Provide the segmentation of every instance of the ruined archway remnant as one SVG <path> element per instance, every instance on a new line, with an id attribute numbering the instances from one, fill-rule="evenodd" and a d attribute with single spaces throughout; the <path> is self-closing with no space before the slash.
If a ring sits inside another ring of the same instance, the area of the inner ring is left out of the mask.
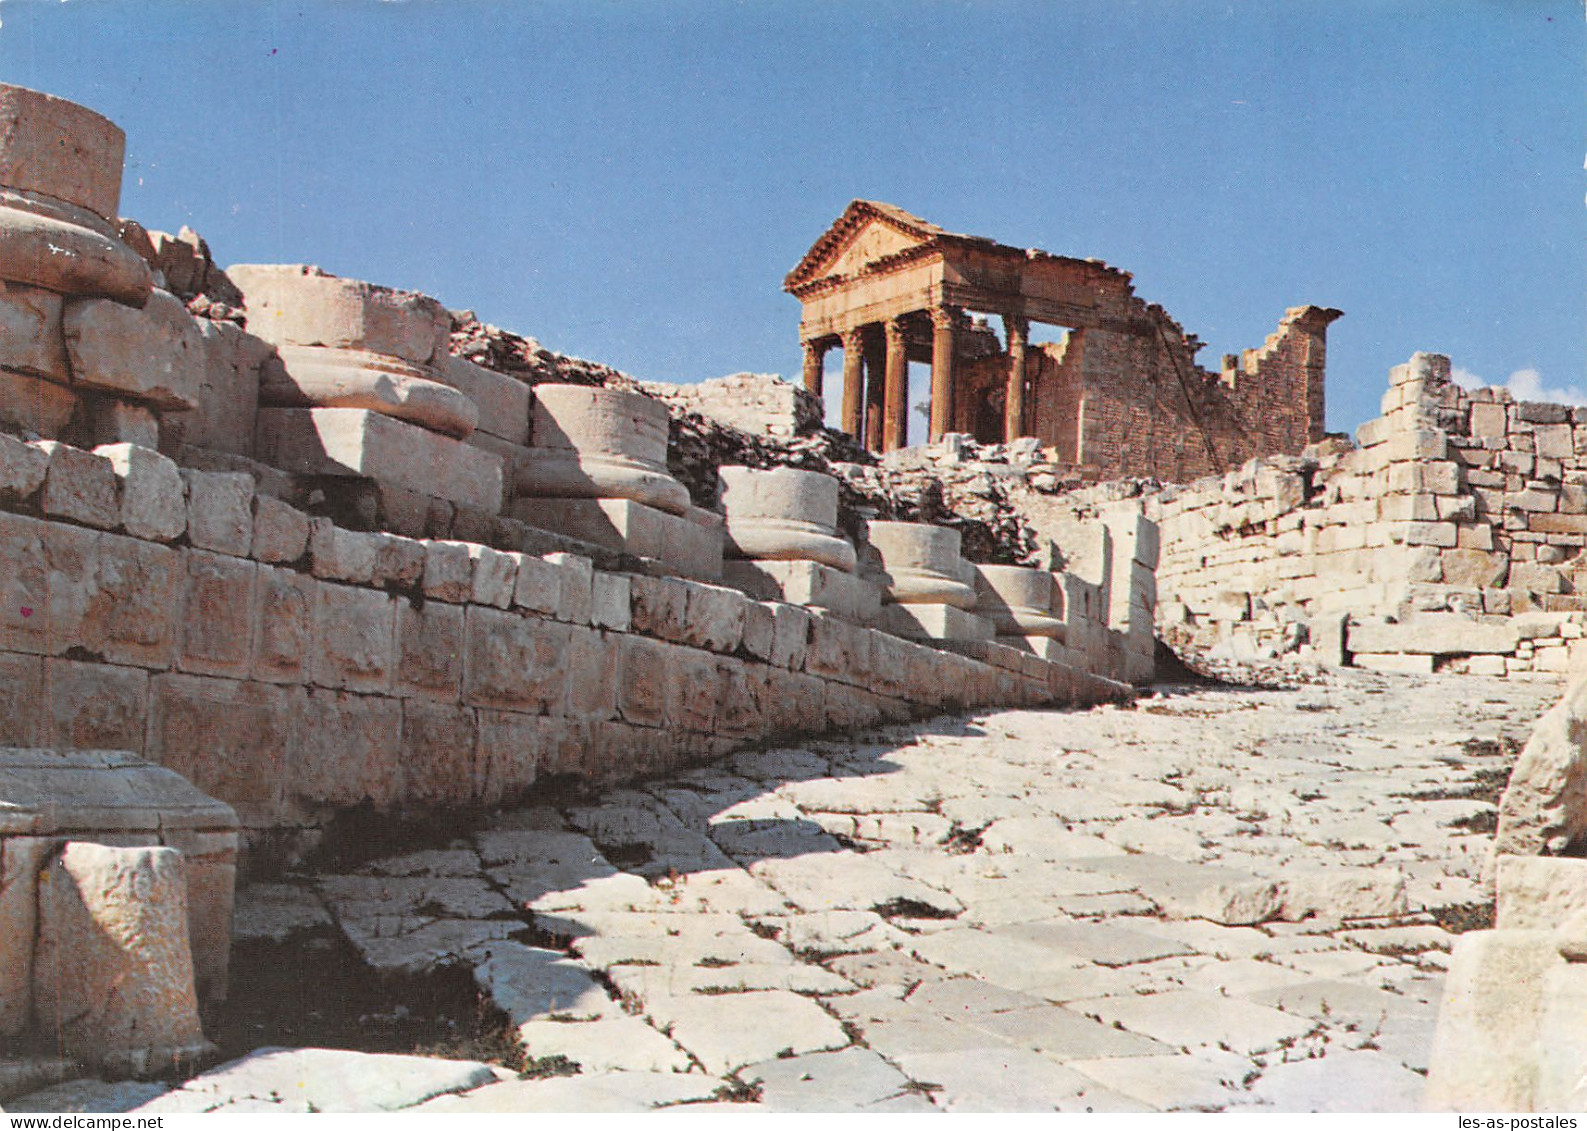
<path id="1" fill-rule="evenodd" d="M 890 204 L 856 199 L 785 279 L 785 289 L 801 301 L 804 387 L 820 395 L 826 353 L 836 345 L 844 351 L 841 427 L 875 451 L 890 451 L 906 443 L 907 362 L 931 363 L 930 440 L 957 430 L 991 442 L 1034 436 L 1066 462 L 1095 466 L 1105 476 L 1148 476 L 1180 481 L 1226 470 L 1256 456 L 1297 453 L 1323 437 L 1326 327 L 1342 312 L 1317 306 L 1292 307 L 1261 348 L 1225 357 L 1221 372 L 1202 369 L 1193 359 L 1202 344 L 1157 306 L 1135 297 L 1130 274 L 1101 262 L 1005 246 L 989 239 L 952 233 Z M 967 310 L 999 315 L 1005 343 L 988 354 L 989 329 L 968 320 Z M 1063 342 L 1031 344 L 1036 322 L 1070 330 Z"/>

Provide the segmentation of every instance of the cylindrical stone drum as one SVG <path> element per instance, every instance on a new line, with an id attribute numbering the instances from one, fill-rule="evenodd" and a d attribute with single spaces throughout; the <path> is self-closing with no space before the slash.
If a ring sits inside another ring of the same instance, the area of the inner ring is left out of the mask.
<path id="1" fill-rule="evenodd" d="M 330 407 L 363 409 L 404 420 L 433 431 L 461 439 L 472 433 L 478 420 L 478 409 L 467 395 L 434 379 L 434 370 L 402 359 L 365 350 L 283 345 L 277 347 L 281 365 L 267 364 L 261 372 L 259 403 L 273 407 Z"/>
<path id="2" fill-rule="evenodd" d="M 141 307 L 152 289 L 152 274 L 145 261 L 120 239 L 115 228 L 124 154 L 124 134 L 114 123 L 83 106 L 21 87 L 0 84 L 0 278 L 67 295 L 108 298 Z"/>
<path id="3" fill-rule="evenodd" d="M 543 384 L 535 386 L 529 454 L 521 461 L 517 474 L 518 495 L 561 498 L 625 498 L 681 516 L 689 505 L 688 490 L 671 475 L 666 466 L 669 414 L 664 404 L 641 394 L 590 386 Z"/>
<path id="4" fill-rule="evenodd" d="M 978 596 L 975 612 L 993 621 L 997 635 L 1063 637 L 1065 632 L 1062 591 L 1056 584 L 1052 573 L 1040 569 L 1003 565 L 976 565 Z"/>
<path id="5" fill-rule="evenodd" d="M 973 586 L 965 581 L 967 567 L 960 554 L 961 540 L 959 531 L 929 524 L 886 521 L 868 523 L 867 539 L 877 558 L 875 579 L 886 588 L 890 600 L 898 603 L 943 604 L 969 610 L 975 606 L 976 596 Z"/>
<path id="6" fill-rule="evenodd" d="M 364 350 L 426 365 L 445 346 L 451 321 L 444 307 L 431 297 L 325 273 L 316 267 L 301 265 L 242 265 L 229 267 L 227 274 L 243 293 L 249 332 L 275 345 L 312 346 Z"/>
<path id="7" fill-rule="evenodd" d="M 857 560 L 853 547 L 837 533 L 838 483 L 831 475 L 788 468 L 764 470 L 730 466 L 719 469 L 720 498 L 726 515 L 727 552 L 731 556 L 755 560 L 812 560 L 846 572 L 853 572 Z"/>

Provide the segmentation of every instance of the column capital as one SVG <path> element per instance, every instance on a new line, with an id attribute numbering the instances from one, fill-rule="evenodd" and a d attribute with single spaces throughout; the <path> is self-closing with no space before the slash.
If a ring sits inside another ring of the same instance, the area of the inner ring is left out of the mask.
<path id="1" fill-rule="evenodd" d="M 1017 314 L 1003 314 L 1002 318 L 1007 336 L 1011 345 L 1017 337 L 1022 345 L 1028 341 L 1030 321 L 1027 317 Z"/>
<path id="2" fill-rule="evenodd" d="M 901 315 L 886 320 L 884 324 L 884 332 L 889 348 L 903 344 L 906 332 L 905 317 Z"/>
<path id="3" fill-rule="evenodd" d="M 935 330 L 955 329 L 962 311 L 958 307 L 944 304 L 930 308 L 930 316 Z"/>
<path id="4" fill-rule="evenodd" d="M 847 352 L 861 349 L 863 345 L 864 326 L 854 326 L 842 330 L 839 335 L 842 348 Z"/>

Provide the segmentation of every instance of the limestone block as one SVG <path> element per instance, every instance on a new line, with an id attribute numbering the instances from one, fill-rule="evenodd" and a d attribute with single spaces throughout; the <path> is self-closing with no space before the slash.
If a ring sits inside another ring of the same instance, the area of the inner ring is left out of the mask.
<path id="1" fill-rule="evenodd" d="M 588 624 L 593 597 L 593 563 L 584 556 L 567 553 L 552 553 L 544 556 L 544 560 L 556 567 L 561 576 L 561 582 L 555 615 L 558 620 L 578 624 Z"/>
<path id="2" fill-rule="evenodd" d="M 665 725 L 670 715 L 668 695 L 672 687 L 667 678 L 668 663 L 675 649 L 663 643 L 639 636 L 622 636 L 618 644 L 619 666 L 617 705 L 623 718 L 632 723 L 656 727 Z"/>
<path id="3" fill-rule="evenodd" d="M 856 563 L 853 547 L 837 533 L 838 481 L 830 475 L 787 468 L 760 470 L 742 467 L 722 467 L 718 472 L 721 502 L 726 516 L 727 551 L 730 556 L 755 560 L 802 560 L 818 562 L 851 573 Z"/>
<path id="4" fill-rule="evenodd" d="M 250 669 L 257 600 L 256 590 L 258 565 L 254 562 L 194 549 L 185 554 L 186 572 L 178 665 L 183 671 L 245 678 Z"/>
<path id="5" fill-rule="evenodd" d="M 31 1016 L 34 949 L 37 931 L 37 877 L 56 846 L 52 838 L 13 836 L 0 839 L 0 1038 L 17 1038 L 27 1029 Z"/>
<path id="6" fill-rule="evenodd" d="M 307 681 L 312 651 L 316 584 L 313 579 L 297 572 L 261 565 L 258 571 L 255 617 L 256 635 L 251 672 L 252 678 L 272 682 L 295 683 Z"/>
<path id="7" fill-rule="evenodd" d="M 240 557 L 247 557 L 253 544 L 253 477 L 244 472 L 207 472 L 183 467 L 181 474 L 187 489 L 187 531 L 189 542 L 196 547 Z"/>
<path id="8" fill-rule="evenodd" d="M 989 620 L 952 605 L 910 603 L 885 605 L 879 612 L 877 626 L 884 631 L 910 639 L 953 641 L 990 641 L 995 635 L 993 624 Z"/>
<path id="9" fill-rule="evenodd" d="M 370 351 L 282 344 L 276 348 L 280 359 L 267 361 L 260 370 L 259 403 L 274 407 L 314 407 L 364 409 L 412 423 L 427 429 L 461 439 L 475 430 L 478 413 L 473 401 L 453 387 L 436 379 L 435 369 Z"/>
<path id="10" fill-rule="evenodd" d="M 316 689 L 291 700 L 292 727 L 297 739 L 288 753 L 290 763 L 285 777 L 287 813 L 323 814 L 328 807 L 348 808 L 367 802 L 382 808 L 395 803 L 402 794 L 406 767 L 402 749 L 403 704 L 395 699 Z"/>
<path id="11" fill-rule="evenodd" d="M 588 721 L 601 721 L 613 718 L 617 714 L 616 697 L 618 654 L 614 638 L 606 633 L 577 626 L 570 626 L 566 660 L 569 674 L 569 691 L 567 703 L 561 712 L 572 718 Z"/>
<path id="12" fill-rule="evenodd" d="M 626 632 L 632 627 L 631 601 L 631 578 L 625 575 L 594 571 L 591 581 L 591 598 L 589 622 L 594 627 Z"/>
<path id="13" fill-rule="evenodd" d="M 1480 439 L 1496 438 L 1501 440 L 1506 432 L 1506 406 L 1499 404 L 1479 404 L 1472 404 L 1470 418 L 1470 432 L 1473 437 Z"/>
<path id="14" fill-rule="evenodd" d="M 101 390 L 165 410 L 180 411 L 197 407 L 199 390 L 209 361 L 203 335 L 180 299 L 164 290 L 154 290 L 141 310 L 100 298 L 70 298 L 63 307 L 62 326 L 74 385 Z"/>
<path id="15" fill-rule="evenodd" d="M 1552 971 L 1564 965 L 1549 931 L 1475 931 L 1460 936 L 1453 950 L 1429 1060 L 1428 1084 L 1424 1099 L 1425 1111 L 1498 1111 L 1525 1112 L 1533 1110 L 1541 1053 L 1539 1038 L 1543 998 Z"/>
<path id="16" fill-rule="evenodd" d="M 1468 588 L 1484 588 L 1502 586 L 1508 576 L 1510 561 L 1508 555 L 1491 553 L 1476 549 L 1445 550 L 1441 555 L 1443 583 Z"/>
<path id="17" fill-rule="evenodd" d="M 704 580 L 716 580 L 721 576 L 723 539 L 721 530 L 707 527 L 657 508 L 625 498 L 519 498 L 510 509 L 511 516 L 534 525 L 598 545 L 660 562 L 674 572 Z"/>
<path id="18" fill-rule="evenodd" d="M 97 447 L 94 454 L 108 460 L 120 484 L 120 525 L 130 536 L 168 543 L 185 532 L 187 519 L 184 481 L 175 463 L 158 452 L 139 445 L 122 443 Z"/>
<path id="19" fill-rule="evenodd" d="M 669 640 L 678 640 L 683 632 L 689 587 L 684 582 L 674 579 L 632 575 L 630 579 L 631 615 L 631 631 Z"/>
<path id="20" fill-rule="evenodd" d="M 992 622 L 996 634 L 1009 636 L 1059 637 L 1064 635 L 1062 592 L 1050 572 L 1038 569 L 1011 566 L 979 565 L 975 567 L 977 594 L 976 614 Z"/>
<path id="21" fill-rule="evenodd" d="M 530 459 L 518 470 L 518 495 L 569 498 L 629 499 L 680 516 L 689 504 L 688 492 L 666 469 L 669 415 L 664 404 L 641 394 L 595 387 L 545 384 L 535 386 Z"/>
<path id="22" fill-rule="evenodd" d="M 67 294 L 101 295 L 139 306 L 153 285 L 150 270 L 141 258 L 119 239 L 113 226 L 118 206 L 124 144 L 123 132 L 104 117 L 74 103 L 20 87 L 0 84 L 0 259 L 0 277 Z"/>
<path id="23" fill-rule="evenodd" d="M 466 609 L 464 657 L 464 699 L 470 706 L 537 712 L 558 709 L 566 702 L 569 676 L 566 653 L 570 635 L 566 625 L 516 613 L 472 606 Z"/>
<path id="24" fill-rule="evenodd" d="M 825 610 L 858 624 L 871 624 L 880 609 L 881 590 L 875 583 L 815 561 L 728 561 L 723 564 L 723 580 L 755 598 L 782 602 Z"/>
<path id="25" fill-rule="evenodd" d="M 405 696 L 415 695 L 453 701 L 460 695 L 463 670 L 464 611 L 459 606 L 436 601 L 416 607 L 406 602 L 397 604 L 397 666 L 394 683 L 395 693 Z"/>
<path id="26" fill-rule="evenodd" d="M 201 448 L 252 457 L 261 370 L 272 351 L 269 344 L 232 323 L 200 318 L 195 320 L 203 343 L 203 366 L 193 393 L 197 406 L 193 411 L 166 419 L 166 426 L 184 442 Z"/>
<path id="27" fill-rule="evenodd" d="M 1361 652 L 1352 655 L 1352 662 L 1354 666 L 1370 670 L 1406 674 L 1432 674 L 1434 669 L 1433 656 L 1428 654 L 1373 653 Z"/>
<path id="28" fill-rule="evenodd" d="M 443 540 L 425 540 L 424 592 L 426 597 L 456 603 L 468 602 L 472 594 L 474 565 L 469 543 Z"/>
<path id="29" fill-rule="evenodd" d="M 869 549 L 875 554 L 865 553 L 861 574 L 884 587 L 888 599 L 893 602 L 951 605 L 963 610 L 974 609 L 976 597 L 973 586 L 966 582 L 967 567 L 960 555 L 960 536 L 958 530 L 926 524 L 898 522 L 872 522 L 867 525 L 866 537 Z"/>
<path id="30" fill-rule="evenodd" d="M 43 448 L 28 444 L 7 434 L 0 433 L 0 498 L 16 501 L 23 501 L 33 496 L 44 484 L 49 462 L 49 451 Z"/>
<path id="31" fill-rule="evenodd" d="M 360 476 L 494 514 L 499 512 L 503 495 L 500 458 L 478 448 L 390 417 L 360 409 L 313 408 L 309 409 L 260 409 L 256 431 L 256 453 L 258 459 L 290 472 L 313 475 Z"/>
<path id="32" fill-rule="evenodd" d="M 85 445 L 100 446 L 121 443 L 130 443 L 154 450 L 160 446 L 160 421 L 153 411 L 145 405 L 101 394 L 85 394 L 81 402 L 85 418 L 84 427 Z"/>
<path id="33" fill-rule="evenodd" d="M 36 1024 L 56 1037 L 68 1055 L 97 1066 L 138 1076 L 169 1071 L 173 1065 L 190 1064 L 210 1049 L 199 1024 L 187 919 L 187 894 L 181 853 L 168 847 L 119 848 L 73 841 L 39 873 L 38 933 L 33 1001 Z M 61 970 L 73 971 L 70 979 L 55 976 Z"/>
<path id="34" fill-rule="evenodd" d="M 165 672 L 151 679 L 151 710 L 148 751 L 150 759 L 190 780 L 195 786 L 235 807 L 244 824 L 254 827 L 269 827 L 279 822 L 287 762 L 294 745 L 294 718 L 302 690 L 262 683 Z"/>
<path id="35" fill-rule="evenodd" d="M 688 595 L 684 620 L 678 642 L 718 652 L 730 653 L 736 650 L 741 641 L 747 600 L 744 595 L 735 589 L 685 582 Z"/>
<path id="36" fill-rule="evenodd" d="M 1511 773 L 1510 781 L 1500 802 L 1495 852 L 1533 858 L 1544 852 L 1558 854 L 1587 840 L 1587 680 L 1577 679 L 1568 685 L 1560 701 L 1539 719 Z"/>
<path id="37" fill-rule="evenodd" d="M 1497 856 L 1497 927 L 1502 930 L 1551 930 L 1587 910 L 1587 859 L 1502 854 Z"/>
<path id="38" fill-rule="evenodd" d="M 1539 1112 L 1579 1112 L 1587 1109 L 1587 1032 L 1581 1022 L 1587 1014 L 1587 965 L 1573 962 L 1550 970 L 1544 988 L 1538 1040 L 1539 1061 L 1536 1089 L 1531 1110 Z"/>
<path id="39" fill-rule="evenodd" d="M 286 503 L 271 496 L 261 494 L 254 497 L 254 520 L 250 556 L 261 562 L 274 563 L 290 563 L 301 559 L 308 546 L 310 524 L 308 516 Z"/>
<path id="40" fill-rule="evenodd" d="M 410 698 L 402 703 L 402 798 L 412 805 L 455 807 L 469 805 L 473 795 L 472 767 L 477 738 L 477 725 L 474 710 L 460 704 Z"/>
<path id="41" fill-rule="evenodd" d="M 1348 647 L 1352 653 L 1460 654 L 1514 652 L 1520 638 L 1514 624 L 1501 623 L 1493 624 L 1476 622 L 1457 614 L 1428 613 L 1418 615 L 1402 624 L 1372 623 L 1353 623 L 1348 629 Z"/>
<path id="42" fill-rule="evenodd" d="M 52 440 L 34 441 L 33 445 L 47 456 L 47 467 L 41 503 L 42 510 L 47 517 L 67 519 L 100 529 L 114 529 L 120 524 L 120 507 L 117 478 L 112 463 L 104 457 Z"/>
<path id="43" fill-rule="evenodd" d="M 383 592 L 321 581 L 316 591 L 311 679 L 318 686 L 368 692 L 384 692 L 390 687 L 394 655 L 394 601 Z"/>
<path id="44" fill-rule="evenodd" d="M 477 408 L 477 429 L 515 445 L 527 445 L 529 431 L 531 394 L 529 385 L 513 377 L 484 368 L 442 350 L 432 361 L 437 379 L 467 396 Z"/>
<path id="45" fill-rule="evenodd" d="M 556 564 L 527 554 L 515 554 L 517 569 L 513 600 L 514 606 L 554 616 L 557 612 L 561 597 L 563 572 Z"/>
<path id="46" fill-rule="evenodd" d="M 830 616 L 808 614 L 808 640 L 803 668 L 810 674 L 851 683 L 867 683 L 871 672 L 871 643 L 874 633 Z"/>
<path id="47" fill-rule="evenodd" d="M 70 384 L 70 371 L 62 329 L 63 296 L 54 292 L 0 280 L 0 368 L 39 377 L 61 385 Z"/>
<path id="48" fill-rule="evenodd" d="M 316 267 L 300 265 L 237 265 L 226 269 L 229 277 L 243 293 L 251 332 L 275 345 L 317 346 L 368 351 L 426 365 L 444 347 L 451 323 L 445 308 L 430 297 L 327 274 Z"/>

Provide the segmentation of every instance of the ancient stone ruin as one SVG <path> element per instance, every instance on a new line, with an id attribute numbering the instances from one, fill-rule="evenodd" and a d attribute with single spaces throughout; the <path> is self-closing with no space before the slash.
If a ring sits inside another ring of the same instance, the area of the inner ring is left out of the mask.
<path id="1" fill-rule="evenodd" d="M 219 266 L 196 233 L 163 234 L 118 215 L 123 135 L 92 110 L 0 84 L 0 872 L 0 1101 L 197 1110 L 482 1110 L 736 1102 L 885 1109 L 1278 1107 L 1331 1102 L 1359 1072 L 1385 1105 L 1433 1107 L 1580 1107 L 1584 880 L 1575 864 L 1587 832 L 1580 681 L 1539 725 L 1498 808 L 1476 794 L 1509 726 L 1552 696 L 1544 682 L 1587 666 L 1578 558 L 1587 544 L 1587 415 L 1452 385 L 1448 358 L 1421 353 L 1393 371 L 1383 413 L 1349 441 L 1322 435 L 1327 307 L 1293 308 L 1266 344 L 1212 373 L 1193 364 L 1199 344 L 1110 266 L 948 233 L 891 206 L 856 200 L 786 280 L 803 307 L 804 382 L 751 374 L 667 387 L 560 354 L 419 294 L 298 265 Z M 498 1010 L 521 1074 L 473 1060 L 312 1048 L 258 1050 L 203 1074 L 240 986 L 233 941 L 353 963 L 370 979 L 463 974 L 471 1007 Z M 1130 710 L 1165 670 L 1308 689 L 1168 693 Z M 932 362 L 931 444 L 904 445 L 909 362 Z M 843 347 L 842 430 L 822 427 L 823 353 Z M 1032 345 L 1031 322 L 1068 327 L 1064 343 Z M 1496 928 L 1467 932 L 1489 896 L 1497 881 Z M 157 1077 L 125 1089 L 54 1079 Z M 1498 864 L 1486 866 L 1485 817 L 1497 819 Z M 1460 931 L 1445 992 L 1436 959 Z M 1003 316 L 999 338 L 969 310 Z"/>

